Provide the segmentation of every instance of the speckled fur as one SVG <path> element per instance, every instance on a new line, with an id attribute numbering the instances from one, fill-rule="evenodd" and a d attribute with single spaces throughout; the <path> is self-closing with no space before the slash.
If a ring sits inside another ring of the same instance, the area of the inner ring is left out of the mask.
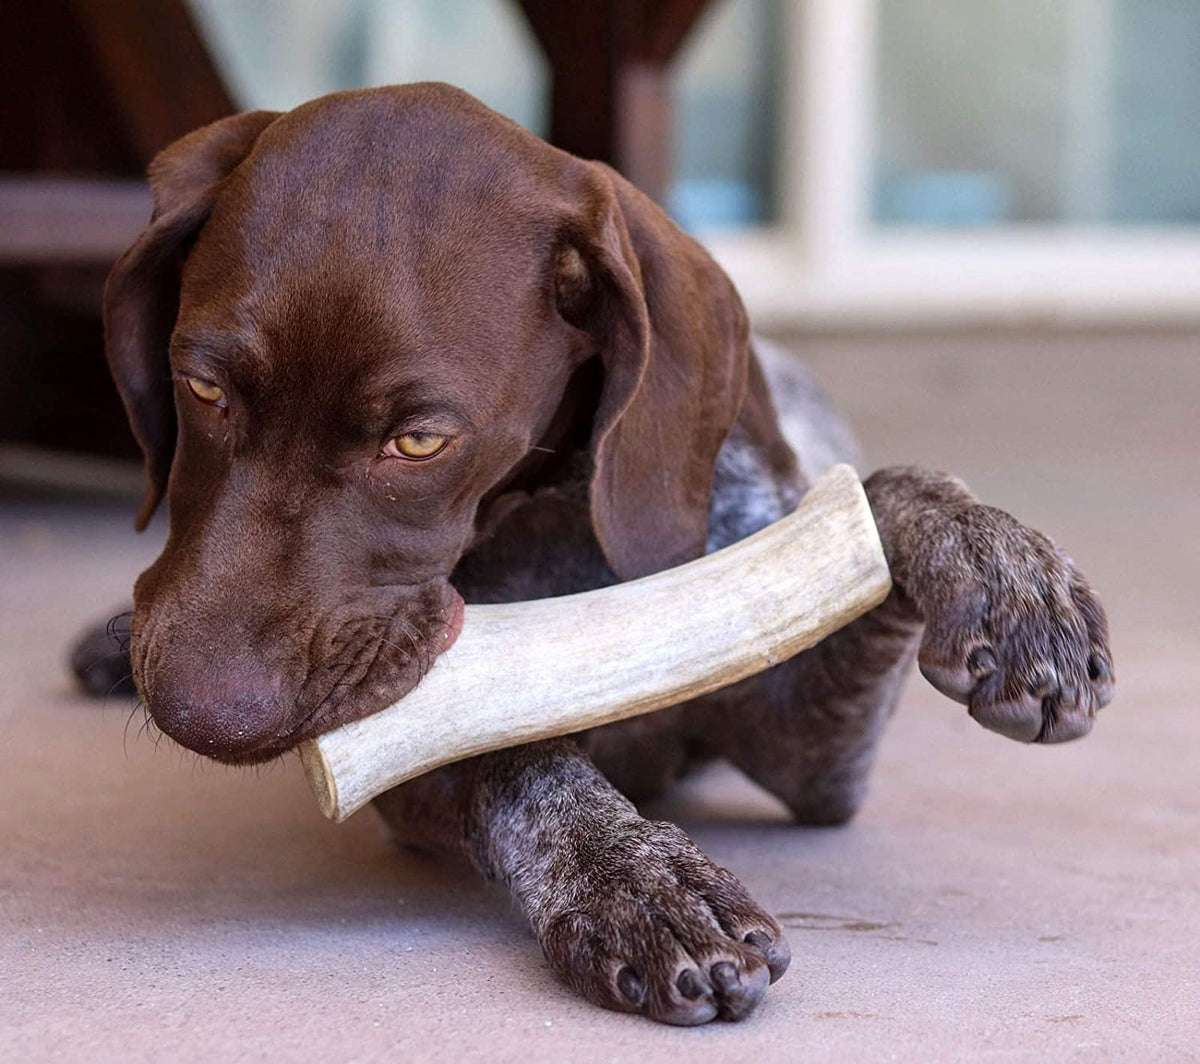
<path id="1" fill-rule="evenodd" d="M 956 478 L 913 468 L 880 470 L 865 481 L 897 586 L 883 605 L 810 651 L 758 676 L 692 703 L 558 741 L 493 754 L 412 782 L 378 802 L 402 839 L 461 850 L 488 876 L 504 881 L 525 910 L 551 964 L 569 984 L 599 1004 L 681 1024 L 744 1016 L 786 967 L 790 952 L 778 926 L 729 873 L 710 862 L 676 827 L 642 819 L 631 802 L 660 794 L 699 760 L 725 757 L 785 802 L 802 825 L 846 823 L 861 806 L 876 745 L 919 649 L 922 671 L 985 725 L 1026 740 L 1055 741 L 1084 733 L 1112 691 L 1104 614 L 1076 569 L 1045 538 L 991 507 L 980 506 Z M 502 523 L 467 557 L 456 578 L 468 602 L 567 593 L 615 581 L 587 528 L 586 491 L 571 482 L 516 501 Z M 808 485 L 806 477 L 854 454 L 843 426 L 804 371 L 793 374 L 776 357 L 772 377 L 786 417 L 817 409 L 791 468 L 757 441 L 748 418 L 738 423 L 716 463 L 709 546 L 717 549 L 790 510 Z M 523 547 L 538 542 L 536 559 Z"/>

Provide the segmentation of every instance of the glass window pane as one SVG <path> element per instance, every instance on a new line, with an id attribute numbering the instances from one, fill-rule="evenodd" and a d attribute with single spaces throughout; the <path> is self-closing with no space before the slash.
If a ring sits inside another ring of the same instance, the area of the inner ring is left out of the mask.
<path id="1" fill-rule="evenodd" d="M 1108 219 L 1114 222 L 1200 223 L 1200 3 L 1195 0 L 1120 0 L 1114 14 L 1115 51 L 1112 76 L 1113 140 L 1109 174 Z"/>
<path id="2" fill-rule="evenodd" d="M 517 4 L 510 0 L 187 0 L 238 105 L 284 110 L 319 95 L 345 88 L 431 79 L 453 82 L 541 136 L 548 131 L 549 69 Z M 765 223 L 775 218 L 774 164 L 776 103 L 779 89 L 779 45 L 783 0 L 717 0 L 695 26 L 675 64 L 673 146 L 677 177 L 668 190 L 667 205 L 681 223 L 694 230 Z"/>
<path id="3" fill-rule="evenodd" d="M 1018 224 L 1196 224 L 1200 217 L 1200 73 L 1200 3 L 1191 0 L 885 0 L 878 0 L 876 150 L 873 195 L 873 218 L 882 225 L 975 226 Z"/>
<path id="4" fill-rule="evenodd" d="M 779 60 L 782 14 L 780 0 L 721 0 L 712 4 L 688 38 L 674 70 L 674 126 L 675 178 L 668 192 L 668 206 L 677 221 L 692 231 L 768 223 L 776 218 L 774 178 L 776 143 L 776 104 L 780 91 Z"/>
<path id="5" fill-rule="evenodd" d="M 457 84 L 502 113 L 541 134 L 548 125 L 546 118 L 548 75 L 542 55 L 519 9 L 507 0 L 187 0 L 239 107 L 289 109 L 311 98 L 340 89 L 423 80 L 440 80 Z"/>

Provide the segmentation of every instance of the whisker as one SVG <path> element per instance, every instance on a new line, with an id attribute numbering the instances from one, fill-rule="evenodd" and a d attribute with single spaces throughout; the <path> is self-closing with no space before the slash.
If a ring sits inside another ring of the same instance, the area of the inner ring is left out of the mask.
<path id="1" fill-rule="evenodd" d="M 418 642 L 420 635 L 409 623 L 402 618 L 375 615 L 374 619 L 382 621 L 389 625 L 398 625 L 403 633 L 408 639 L 412 647 L 412 657 L 419 662 L 423 661 Z M 389 644 L 404 653 L 396 644 L 388 642 Z M 381 635 L 381 641 L 387 642 Z"/>
<path id="2" fill-rule="evenodd" d="M 122 619 L 133 616 L 133 611 L 125 611 L 110 618 L 106 623 L 106 634 L 111 638 L 116 638 L 115 631 L 117 626 Z"/>
<path id="3" fill-rule="evenodd" d="M 116 688 L 126 681 L 132 679 L 132 672 L 126 672 L 123 676 L 119 677 L 109 688 L 102 697 L 106 698 L 112 695 Z"/>
<path id="4" fill-rule="evenodd" d="M 128 759 L 128 749 L 127 740 L 129 727 L 134 717 L 140 709 L 148 719 L 148 713 L 144 704 L 140 698 L 136 698 L 128 716 L 123 731 L 123 735 L 122 739 L 124 756 Z"/>
<path id="5" fill-rule="evenodd" d="M 119 649 L 111 651 L 96 658 L 84 669 L 84 674 L 90 674 L 93 669 L 113 658 L 123 657 L 126 651 Z"/>
<path id="6" fill-rule="evenodd" d="M 378 637 L 380 643 L 391 647 L 407 659 L 409 656 L 409 652 L 395 643 L 382 636 Z"/>

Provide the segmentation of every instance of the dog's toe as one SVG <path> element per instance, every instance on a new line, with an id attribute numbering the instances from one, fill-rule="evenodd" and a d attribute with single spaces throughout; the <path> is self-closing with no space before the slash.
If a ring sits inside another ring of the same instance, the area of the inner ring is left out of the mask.
<path id="1" fill-rule="evenodd" d="M 790 950 L 775 920 L 755 904 L 734 876 L 710 862 L 677 827 L 643 821 L 647 837 L 633 860 L 627 842 L 620 853 L 606 853 L 603 871 L 590 878 L 601 887 L 573 900 L 571 909 L 542 924 L 537 932 L 549 960 L 564 979 L 591 1000 L 608 1008 L 636 1012 L 663 1023 L 691 1026 L 717 1019 L 736 1021 L 753 1014 L 770 984 L 784 974 L 790 961 Z"/>

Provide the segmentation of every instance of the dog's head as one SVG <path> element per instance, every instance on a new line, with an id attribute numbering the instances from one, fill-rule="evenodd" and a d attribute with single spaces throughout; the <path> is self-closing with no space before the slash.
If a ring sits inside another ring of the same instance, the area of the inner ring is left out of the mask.
<path id="1" fill-rule="evenodd" d="M 337 94 L 282 115 L 257 111 L 225 119 L 172 144 L 151 166 L 154 218 L 108 279 L 105 308 L 109 361 L 146 459 L 149 487 L 138 521 L 142 528 L 165 493 L 171 528 L 163 553 L 136 583 L 132 655 L 136 682 L 157 724 L 184 746 L 225 761 L 254 761 L 391 703 L 412 688 L 461 625 L 461 601 L 449 582 L 492 496 L 537 460 L 538 444 L 555 428 L 572 375 L 598 358 L 604 384 L 588 410 L 592 517 L 597 538 L 614 572 L 630 579 L 702 554 L 714 458 L 736 415 L 746 382 L 746 321 L 735 292 L 706 254 L 615 172 L 557 151 L 457 90 L 436 84 Z"/>

